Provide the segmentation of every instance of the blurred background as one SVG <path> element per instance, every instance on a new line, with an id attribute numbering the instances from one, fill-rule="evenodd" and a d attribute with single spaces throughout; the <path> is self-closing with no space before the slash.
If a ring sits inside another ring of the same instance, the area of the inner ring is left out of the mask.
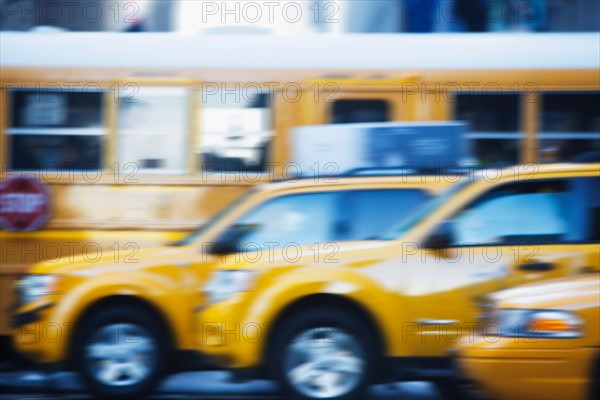
<path id="1" fill-rule="evenodd" d="M 39 0 L 2 0 L 2 30 L 24 31 L 45 26 L 75 31 L 180 32 L 190 34 L 211 30 L 224 31 L 232 27 L 248 27 L 268 33 L 283 34 L 323 33 L 476 32 L 586 32 L 599 30 L 599 2 L 592 0 L 366 0 L 336 1 L 322 0 L 278 1 L 277 6 L 271 5 L 272 15 L 252 7 L 246 9 L 249 18 L 244 20 L 235 14 L 236 7 L 242 9 L 246 3 L 262 3 L 258 2 L 231 2 L 227 5 L 221 2 L 196 0 L 162 1 L 155 0 L 139 1 L 103 1 L 85 0 L 74 2 L 50 2 Z M 233 12 L 223 17 L 220 12 L 221 6 Z M 304 16 L 297 24 L 296 17 L 299 9 Z M 87 14 L 87 18 L 76 18 L 81 11 Z M 293 3 L 288 13 L 282 14 L 283 9 Z M 315 10 L 319 10 L 325 18 L 316 17 Z M 125 19 L 119 18 L 120 13 L 130 16 Z"/>
<path id="2" fill-rule="evenodd" d="M 0 282 L 2 340 L 10 334 L 11 283 L 34 263 L 78 255 L 87 249 L 126 257 L 143 247 L 156 246 L 178 240 L 256 184 L 286 176 L 285 165 L 315 151 L 321 126 L 417 122 L 425 126 L 449 121 L 448 132 L 456 132 L 454 123 L 460 123 L 460 151 L 445 153 L 451 165 L 484 167 L 569 161 L 600 151 L 599 68 L 600 0 L 416 0 L 176 1 L 86 0 L 70 1 L 0 0 L 1 83 L 0 180 L 23 175 L 36 182 L 3 187 L 1 195 L 36 194 L 36 202 L 16 210 L 3 205 Z M 294 145 L 299 126 L 317 133 L 313 147 Z M 383 153 L 401 143 L 382 132 L 371 151 Z M 403 161 L 421 162 L 417 152 L 390 155 L 390 166 Z M 422 139 L 415 148 L 436 147 L 436 137 L 419 129 Z M 326 150 L 333 157 L 344 141 L 343 132 L 339 142 Z M 379 162 L 386 158 L 370 155 Z"/>

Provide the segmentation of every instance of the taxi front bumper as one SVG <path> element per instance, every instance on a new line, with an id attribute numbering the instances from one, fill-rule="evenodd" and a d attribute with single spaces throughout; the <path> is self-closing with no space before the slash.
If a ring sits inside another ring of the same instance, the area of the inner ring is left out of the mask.
<path id="1" fill-rule="evenodd" d="M 54 308 L 54 303 L 44 303 L 26 307 L 22 307 L 14 311 L 11 316 L 12 330 L 11 339 L 11 343 L 15 351 L 21 356 L 30 361 L 41 364 L 56 364 L 63 363 L 65 350 L 71 337 L 72 324 L 62 321 L 53 320 L 52 315 Z"/>
<path id="2" fill-rule="evenodd" d="M 593 366 L 600 352 L 598 348 L 579 347 L 567 348 L 540 348 L 536 346 L 528 347 L 524 345 L 517 349 L 514 348 L 514 338 L 503 338 L 494 343 L 476 342 L 461 346 L 455 354 L 458 373 L 471 381 L 485 393 L 495 399 L 552 400 L 565 399 L 578 400 L 588 399 Z M 509 346 L 503 347 L 503 342 L 508 342 Z"/>

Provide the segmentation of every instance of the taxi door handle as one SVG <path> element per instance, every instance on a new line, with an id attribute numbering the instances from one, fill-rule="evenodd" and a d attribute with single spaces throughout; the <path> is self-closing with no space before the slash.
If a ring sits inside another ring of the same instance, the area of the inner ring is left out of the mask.
<path id="1" fill-rule="evenodd" d="M 459 323 L 459 321 L 455 320 L 445 320 L 425 319 L 419 319 L 415 321 L 417 322 L 417 324 L 422 326 L 433 325 L 442 325 L 444 326 L 451 325 Z"/>
<path id="2" fill-rule="evenodd" d="M 518 267 L 520 270 L 527 271 L 549 271 L 555 268 L 555 265 L 551 263 L 526 263 L 528 264 L 523 264 Z"/>

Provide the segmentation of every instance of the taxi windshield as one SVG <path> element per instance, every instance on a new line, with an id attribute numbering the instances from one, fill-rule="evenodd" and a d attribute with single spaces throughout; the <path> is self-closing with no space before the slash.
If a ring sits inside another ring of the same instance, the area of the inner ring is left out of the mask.
<path id="1" fill-rule="evenodd" d="M 196 240 L 210 228 L 230 214 L 238 205 L 242 203 L 253 194 L 257 191 L 255 189 L 251 189 L 240 196 L 210 219 L 205 223 L 189 234 L 185 237 L 181 239 L 170 244 L 172 246 L 184 246 L 192 243 Z"/>
<path id="2" fill-rule="evenodd" d="M 393 240 L 403 235 L 412 228 L 418 224 L 428 216 L 446 203 L 455 193 L 459 191 L 472 180 L 465 178 L 452 185 L 438 196 L 426 202 L 411 215 L 401 221 L 381 236 L 380 239 L 385 240 Z"/>

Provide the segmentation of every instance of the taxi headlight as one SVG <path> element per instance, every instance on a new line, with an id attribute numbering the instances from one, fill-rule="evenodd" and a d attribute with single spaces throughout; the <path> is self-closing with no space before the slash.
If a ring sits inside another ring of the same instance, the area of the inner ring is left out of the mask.
<path id="1" fill-rule="evenodd" d="M 576 338 L 582 336 L 583 326 L 582 320 L 575 314 L 567 311 L 559 310 L 539 310 L 517 309 L 501 309 L 494 311 L 490 322 L 495 324 L 501 336 L 506 337 L 531 338 Z"/>
<path id="2" fill-rule="evenodd" d="M 210 304 L 228 300 L 236 294 L 242 292 L 250 290 L 254 283 L 256 275 L 256 271 L 248 270 L 216 270 L 213 274 L 204 287 L 204 291 Z"/>
<path id="3" fill-rule="evenodd" d="M 34 274 L 30 275 L 26 275 L 15 284 L 22 304 L 25 304 L 33 302 L 46 295 L 52 294 L 58 292 L 58 285 L 60 277 L 56 275 L 49 275 Z"/>

